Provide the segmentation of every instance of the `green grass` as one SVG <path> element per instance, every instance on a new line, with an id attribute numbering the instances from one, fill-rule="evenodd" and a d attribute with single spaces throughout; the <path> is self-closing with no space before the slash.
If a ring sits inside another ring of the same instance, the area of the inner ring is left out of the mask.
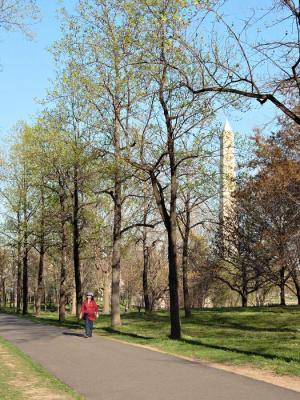
<path id="1" fill-rule="evenodd" d="M 95 332 L 103 336 L 110 336 L 134 343 L 151 346 L 164 351 L 208 361 L 238 365 L 248 365 L 273 371 L 279 374 L 284 374 L 300 376 L 300 307 L 295 306 L 287 307 L 274 307 L 223 309 L 216 309 L 194 310 L 192 318 L 186 320 L 182 315 L 182 340 L 174 341 L 169 339 L 169 317 L 167 312 L 157 312 L 150 315 L 143 313 L 133 312 L 122 315 L 122 327 L 114 330 L 110 328 L 110 317 L 101 315 L 95 326 Z M 30 315 L 31 319 L 58 325 L 56 313 L 43 313 L 39 319 Z M 75 317 L 68 316 L 64 325 L 70 328 L 76 328 L 80 326 Z"/>
<path id="2" fill-rule="evenodd" d="M 42 389 L 44 398 L 48 398 L 50 400 L 56 396 L 60 396 L 61 399 L 70 400 L 74 399 L 79 400 L 83 398 L 65 384 L 56 378 L 40 365 L 34 361 L 28 356 L 22 352 L 9 342 L 0 336 L 0 358 L 1 362 L 0 375 L 0 400 L 25 400 L 34 398 L 34 392 L 39 393 Z"/>

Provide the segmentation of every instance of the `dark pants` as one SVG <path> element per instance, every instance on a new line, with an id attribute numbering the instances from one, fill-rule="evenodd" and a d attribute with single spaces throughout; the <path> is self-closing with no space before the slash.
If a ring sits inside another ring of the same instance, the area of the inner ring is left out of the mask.
<path id="1" fill-rule="evenodd" d="M 88 319 L 87 317 L 85 320 L 85 332 L 87 336 L 91 337 L 92 335 L 93 325 L 93 321 Z"/>

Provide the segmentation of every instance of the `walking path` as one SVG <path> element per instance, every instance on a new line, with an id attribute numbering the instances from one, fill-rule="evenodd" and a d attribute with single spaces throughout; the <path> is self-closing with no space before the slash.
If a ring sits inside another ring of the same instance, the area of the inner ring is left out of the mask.
<path id="1" fill-rule="evenodd" d="M 97 336 L 90 339 L 84 339 L 79 333 L 62 328 L 37 323 L 10 315 L 0 314 L 0 335 L 9 340 L 60 379 L 85 397 L 85 400 L 222 400 L 300 400 L 300 393 L 278 387 L 264 382 L 258 381 L 180 358 L 129 345 Z"/>

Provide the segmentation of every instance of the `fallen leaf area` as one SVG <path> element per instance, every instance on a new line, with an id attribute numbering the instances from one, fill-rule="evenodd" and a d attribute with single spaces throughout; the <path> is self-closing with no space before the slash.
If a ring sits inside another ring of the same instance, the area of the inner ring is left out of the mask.
<path id="1" fill-rule="evenodd" d="M 33 366 L 33 362 L 28 358 L 20 354 L 11 347 L 0 342 L 0 362 L 1 366 L 0 371 L 0 400 L 25 400 L 29 399 L 40 400 L 68 400 L 77 398 L 68 393 L 65 393 L 62 387 L 63 384 L 54 378 L 50 378 L 50 374 L 42 371 L 42 368 Z"/>

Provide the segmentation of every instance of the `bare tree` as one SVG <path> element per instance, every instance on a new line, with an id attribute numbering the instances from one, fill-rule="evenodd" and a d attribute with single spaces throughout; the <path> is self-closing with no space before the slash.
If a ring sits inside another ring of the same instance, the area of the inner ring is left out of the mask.
<path id="1" fill-rule="evenodd" d="M 181 84 L 195 95 L 200 96 L 209 93 L 216 95 L 221 93 L 224 101 L 237 103 L 240 98 L 255 99 L 261 104 L 270 102 L 288 117 L 299 125 L 300 118 L 288 101 L 287 92 L 294 91 L 299 99 L 300 93 L 300 9 L 294 0 L 276 0 L 273 4 L 269 3 L 264 7 L 252 9 L 250 16 L 241 16 L 240 20 L 230 18 L 226 9 L 226 1 L 212 1 L 186 6 L 189 12 L 182 16 L 186 23 L 187 27 L 185 34 L 177 30 L 177 42 L 182 51 L 189 51 L 194 63 L 198 66 L 198 73 L 192 74 L 178 63 L 173 63 L 170 67 L 180 73 L 182 78 Z M 168 19 L 169 28 L 173 29 L 176 24 L 173 20 Z M 213 27 L 210 32 L 208 25 Z"/>
<path id="2" fill-rule="evenodd" d="M 262 247 L 264 226 L 258 216 L 257 205 L 253 198 L 240 196 L 234 207 L 222 221 L 222 232 L 217 242 L 217 252 L 220 260 L 217 267 L 216 273 L 216 278 L 225 284 L 232 290 L 240 295 L 241 301 L 243 307 L 247 306 L 248 295 L 258 290 L 264 283 L 264 273 L 269 264 L 270 259 Z"/>

